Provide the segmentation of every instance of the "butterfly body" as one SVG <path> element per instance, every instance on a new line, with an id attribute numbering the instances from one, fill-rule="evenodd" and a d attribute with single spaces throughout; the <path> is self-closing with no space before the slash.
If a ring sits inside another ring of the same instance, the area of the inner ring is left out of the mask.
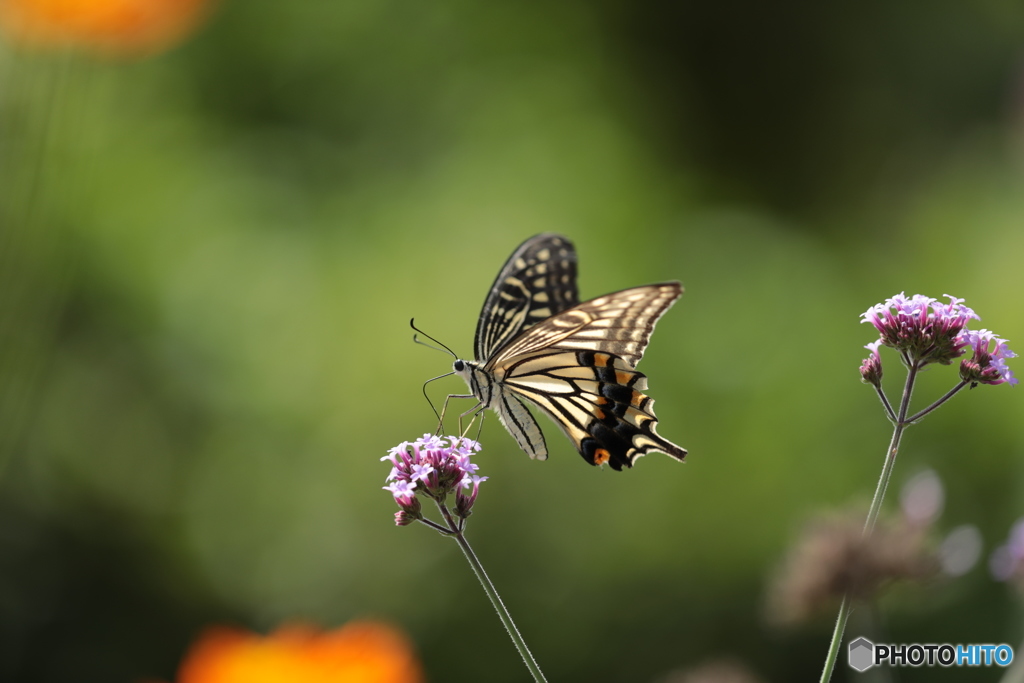
<path id="1" fill-rule="evenodd" d="M 543 434 L 521 398 L 535 405 L 559 426 L 587 462 L 594 465 L 609 464 L 614 470 L 631 467 L 638 457 L 657 450 L 682 461 L 687 451 L 657 435 L 652 399 L 644 394 L 647 378 L 636 370 L 657 320 L 683 292 L 679 283 L 672 282 L 625 289 L 578 304 L 576 288 L 576 253 L 570 241 L 558 235 L 544 234 L 528 239 L 512 255 L 497 277 L 485 302 L 477 328 L 475 343 L 476 360 L 455 360 L 453 371 L 464 379 L 482 408 L 492 408 L 522 449 L 533 458 L 546 460 L 548 452 Z"/>

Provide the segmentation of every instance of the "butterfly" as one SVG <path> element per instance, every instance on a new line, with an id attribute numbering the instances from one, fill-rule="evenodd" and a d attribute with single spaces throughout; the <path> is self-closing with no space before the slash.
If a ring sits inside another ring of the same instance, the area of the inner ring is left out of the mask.
<path id="1" fill-rule="evenodd" d="M 480 402 L 470 412 L 491 408 L 518 444 L 531 458 L 545 460 L 549 455 L 542 431 L 522 400 L 532 403 L 559 426 L 585 460 L 592 465 L 608 464 L 615 470 L 632 467 L 637 458 L 657 450 L 681 461 L 688 451 L 657 435 L 653 400 L 644 394 L 648 378 L 636 370 L 658 319 L 684 291 L 677 281 L 625 289 L 579 303 L 577 289 L 577 256 L 572 242 L 557 234 L 540 234 L 525 241 L 511 254 L 492 286 L 481 311 L 473 343 L 476 360 L 456 359 L 452 369 L 467 382 L 471 395 L 453 395 L 449 398 L 475 398 Z"/>

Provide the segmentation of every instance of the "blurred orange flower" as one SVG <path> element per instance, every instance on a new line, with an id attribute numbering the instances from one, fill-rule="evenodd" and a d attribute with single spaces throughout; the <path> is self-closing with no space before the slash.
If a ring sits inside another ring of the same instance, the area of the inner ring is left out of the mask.
<path id="1" fill-rule="evenodd" d="M 335 630 L 324 632 L 302 625 L 287 625 L 266 636 L 227 627 L 214 627 L 202 634 L 187 653 L 178 673 L 177 683 L 422 683 L 424 676 L 407 637 L 392 627 L 379 622 L 355 621 Z"/>
<path id="2" fill-rule="evenodd" d="M 0 0 L 0 26 L 11 39 L 19 43 L 59 47 L 82 47 L 121 53 L 154 53 L 170 47 L 190 32 L 206 14 L 210 0 Z"/>

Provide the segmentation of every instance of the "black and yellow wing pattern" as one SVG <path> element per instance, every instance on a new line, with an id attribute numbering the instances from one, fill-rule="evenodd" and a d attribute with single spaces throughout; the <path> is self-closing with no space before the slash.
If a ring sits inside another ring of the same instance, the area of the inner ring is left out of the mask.
<path id="1" fill-rule="evenodd" d="M 520 399 L 533 403 L 560 427 L 586 461 L 594 465 L 608 464 L 616 470 L 632 466 L 636 459 L 656 450 L 682 461 L 687 451 L 658 435 L 652 399 L 643 393 L 647 388 L 647 377 L 635 369 L 645 350 L 657 321 L 682 293 L 681 284 L 673 282 L 631 288 L 578 303 L 575 250 L 571 242 L 560 235 L 542 234 L 525 241 L 509 258 L 488 294 L 477 326 L 474 361 L 456 360 L 453 370 L 464 378 L 482 408 L 492 408 L 523 450 L 535 459 L 546 459 L 548 451 L 541 430 Z"/>

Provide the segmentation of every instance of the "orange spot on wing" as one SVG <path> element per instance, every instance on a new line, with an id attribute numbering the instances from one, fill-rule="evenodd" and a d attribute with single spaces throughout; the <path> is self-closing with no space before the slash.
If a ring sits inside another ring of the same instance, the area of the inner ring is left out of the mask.
<path id="1" fill-rule="evenodd" d="M 598 353 L 594 357 L 594 367 L 607 367 L 610 359 L 610 355 Z"/>
<path id="2" fill-rule="evenodd" d="M 599 448 L 595 450 L 594 459 L 594 463 L 597 465 L 602 465 L 606 463 L 610 460 L 610 452 L 603 448 Z"/>

